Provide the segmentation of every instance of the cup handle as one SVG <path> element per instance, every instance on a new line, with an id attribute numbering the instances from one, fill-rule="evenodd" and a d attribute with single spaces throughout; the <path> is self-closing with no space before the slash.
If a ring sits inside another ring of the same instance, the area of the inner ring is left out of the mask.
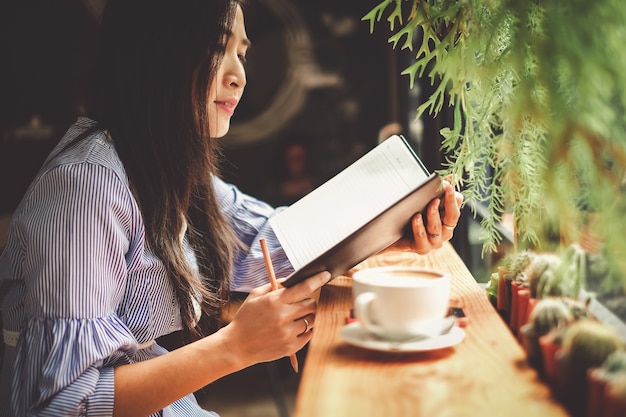
<path id="1" fill-rule="evenodd" d="M 371 292 L 366 292 L 358 295 L 355 299 L 354 305 L 355 317 L 361 324 L 364 328 L 373 333 L 378 333 L 379 329 L 379 326 L 373 323 L 371 319 L 369 314 L 371 310 L 369 307 L 371 303 L 375 298 L 375 293 Z"/>

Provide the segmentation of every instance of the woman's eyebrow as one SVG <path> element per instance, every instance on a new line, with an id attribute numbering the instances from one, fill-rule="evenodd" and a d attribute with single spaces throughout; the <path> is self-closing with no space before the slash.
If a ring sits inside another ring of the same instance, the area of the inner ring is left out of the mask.
<path id="1" fill-rule="evenodd" d="M 239 42 L 244 46 L 248 48 L 252 47 L 252 43 L 250 39 L 246 37 L 245 37 Z M 227 38 L 232 38 L 233 36 L 233 32 L 228 30 L 226 34 Z"/>
<path id="2" fill-rule="evenodd" d="M 247 47 L 245 48 L 250 48 L 252 45 L 252 43 L 250 39 L 246 37 L 245 37 L 241 39 L 240 42 L 241 45 Z"/>

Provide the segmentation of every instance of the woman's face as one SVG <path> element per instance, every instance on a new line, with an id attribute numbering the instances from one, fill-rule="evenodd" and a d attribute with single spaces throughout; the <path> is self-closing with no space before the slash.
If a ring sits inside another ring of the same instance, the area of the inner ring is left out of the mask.
<path id="1" fill-rule="evenodd" d="M 210 122 L 210 134 L 212 138 L 222 137 L 228 132 L 230 125 L 230 120 L 243 93 L 246 82 L 246 77 L 244 65 L 246 54 L 250 44 L 246 34 L 243 13 L 238 6 L 232 28 L 232 33 L 228 41 L 222 61 L 209 91 L 208 113 Z"/>

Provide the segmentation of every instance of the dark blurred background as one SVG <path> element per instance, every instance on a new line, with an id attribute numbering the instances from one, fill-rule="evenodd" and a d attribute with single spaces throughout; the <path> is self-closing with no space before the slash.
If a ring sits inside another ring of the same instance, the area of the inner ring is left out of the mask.
<path id="1" fill-rule="evenodd" d="M 445 111 L 436 119 L 415 120 L 415 110 L 428 91 L 429 85 L 423 82 L 409 90 L 408 76 L 399 75 L 414 57 L 412 52 L 392 49 L 388 41 L 387 22 L 383 19 L 371 35 L 368 22 L 360 20 L 379 0 L 250 0 L 246 15 L 246 27 L 253 44 L 248 56 L 248 83 L 244 97 L 233 119 L 231 131 L 222 140 L 225 157 L 222 167 L 224 176 L 243 190 L 277 205 L 288 204 L 342 169 L 392 133 L 404 134 L 431 171 L 439 169 L 441 161 L 439 128 L 447 124 Z M 0 7 L 0 168 L 0 227 L 6 227 L 7 220 L 47 154 L 75 119 L 81 105 L 81 91 L 104 0 L 2 0 Z M 466 219 L 457 230 L 454 245 L 469 265 L 471 258 Z M 4 230 L 0 230 L 0 249 L 3 245 Z"/>

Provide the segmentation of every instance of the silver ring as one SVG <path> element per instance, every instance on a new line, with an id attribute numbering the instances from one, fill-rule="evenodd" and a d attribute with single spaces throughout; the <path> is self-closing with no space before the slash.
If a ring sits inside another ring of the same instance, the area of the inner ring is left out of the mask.
<path id="1" fill-rule="evenodd" d="M 302 318 L 302 320 L 304 321 L 306 328 L 305 326 L 305 330 L 299 335 L 307 334 L 306 333 L 312 330 L 312 327 L 309 322 L 306 318 Z"/>
<path id="2" fill-rule="evenodd" d="M 440 234 L 434 234 L 428 233 L 427 236 L 431 239 L 432 239 L 436 238 L 440 236 Z"/>
<path id="3" fill-rule="evenodd" d="M 456 226 L 455 224 L 455 226 L 451 226 L 444 223 L 442 223 L 442 225 L 445 229 L 450 230 L 454 230 Z"/>

